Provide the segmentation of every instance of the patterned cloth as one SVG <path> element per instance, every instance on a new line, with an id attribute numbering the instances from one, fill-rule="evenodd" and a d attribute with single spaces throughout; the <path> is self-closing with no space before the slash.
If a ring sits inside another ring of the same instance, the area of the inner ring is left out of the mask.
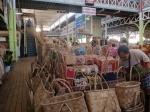
<path id="1" fill-rule="evenodd" d="M 138 65 L 134 65 L 137 69 L 140 74 L 140 78 L 142 79 L 146 77 L 150 74 L 150 69 L 146 68 L 143 68 L 141 64 L 136 64 Z M 132 75 L 133 80 L 134 79 L 138 79 L 138 75 L 137 71 L 133 68 Z"/>

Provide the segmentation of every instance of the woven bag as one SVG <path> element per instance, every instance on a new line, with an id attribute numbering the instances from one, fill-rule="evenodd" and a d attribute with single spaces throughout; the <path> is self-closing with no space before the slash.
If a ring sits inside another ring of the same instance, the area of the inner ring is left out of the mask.
<path id="1" fill-rule="evenodd" d="M 51 40 L 50 38 L 49 40 L 45 42 L 47 48 L 51 48 L 54 47 L 53 42 L 52 38 Z"/>
<path id="2" fill-rule="evenodd" d="M 76 57 L 74 53 L 64 53 L 62 56 L 62 57 L 64 64 L 69 65 L 75 65 L 76 63 Z"/>
<path id="3" fill-rule="evenodd" d="M 71 91 L 70 88 L 69 89 L 65 83 L 63 83 L 68 89 L 70 92 L 71 93 L 64 94 L 65 95 L 55 96 L 49 100 L 44 100 L 46 101 L 42 102 L 42 107 L 44 112 L 88 112 L 86 104 L 84 98 L 84 94 L 81 92 L 71 92 Z M 61 79 L 57 79 L 54 81 L 61 81 Z"/>
<path id="4" fill-rule="evenodd" d="M 41 82 L 34 95 L 34 112 L 41 112 L 42 111 L 41 102 L 46 99 L 49 99 L 53 97 L 53 93 L 45 89 L 45 85 L 46 83 L 42 81 Z"/>
<path id="5" fill-rule="evenodd" d="M 92 90 L 85 92 L 86 101 L 89 108 L 89 111 L 92 112 L 121 112 L 121 111 L 117 97 L 115 90 L 116 89 L 109 89 L 108 85 L 107 84 L 108 89 L 103 89 L 103 88 L 102 86 L 102 90 L 96 90 L 96 74 L 95 77 L 95 82 L 94 86 L 95 90 Z M 106 80 L 105 82 L 107 83 Z"/>
<path id="6" fill-rule="evenodd" d="M 138 71 L 133 65 L 130 70 L 130 81 L 116 84 L 116 91 L 117 95 L 121 108 L 126 109 L 131 108 L 134 104 L 134 100 L 136 92 L 139 92 L 140 88 L 140 84 L 142 83 L 134 81 L 131 81 L 132 77 L 132 73 L 133 67 L 134 67 L 135 69 L 138 73 L 139 77 L 139 81 L 140 81 L 140 75 Z"/>
<path id="7" fill-rule="evenodd" d="M 134 106 L 130 108 L 125 110 L 124 108 L 122 111 L 123 112 L 146 112 L 144 111 L 145 105 L 145 95 L 143 91 L 140 91 L 136 93 L 134 100 Z M 137 101 L 140 99 L 140 102 Z"/>

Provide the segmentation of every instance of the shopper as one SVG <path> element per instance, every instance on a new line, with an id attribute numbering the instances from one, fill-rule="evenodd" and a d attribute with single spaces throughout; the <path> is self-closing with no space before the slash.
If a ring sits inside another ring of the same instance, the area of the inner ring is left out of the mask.
<path id="1" fill-rule="evenodd" d="M 27 20 L 27 25 L 28 27 L 32 26 L 32 23 L 30 19 Z"/>
<path id="2" fill-rule="evenodd" d="M 96 43 L 96 38 L 94 36 L 91 42 L 92 48 L 93 50 L 94 48 L 95 46 L 96 48 L 97 41 Z"/>
<path id="3" fill-rule="evenodd" d="M 108 41 L 109 37 L 108 35 L 107 38 L 105 40 L 105 45 L 108 45 Z"/>
<path id="4" fill-rule="evenodd" d="M 120 41 L 121 45 L 127 45 L 128 47 L 128 42 L 126 38 L 123 37 Z"/>
<path id="5" fill-rule="evenodd" d="M 132 49 L 128 50 L 130 49 L 125 45 L 121 45 L 118 49 L 118 54 L 120 58 L 119 62 L 119 66 L 122 66 L 126 68 L 126 73 L 128 73 L 129 75 L 130 69 L 131 66 L 135 66 L 138 70 L 139 71 L 141 76 L 147 74 L 149 74 L 150 72 L 150 60 L 149 58 L 145 53 L 138 49 Z M 146 64 L 146 68 L 144 68 L 142 67 L 141 62 L 145 62 Z"/>

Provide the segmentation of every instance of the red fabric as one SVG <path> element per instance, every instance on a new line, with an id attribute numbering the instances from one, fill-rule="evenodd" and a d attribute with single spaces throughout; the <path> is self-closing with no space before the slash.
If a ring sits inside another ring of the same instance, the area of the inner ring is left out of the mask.
<path id="1" fill-rule="evenodd" d="M 95 65 L 96 63 L 97 65 L 97 55 L 86 55 L 85 58 L 85 60 L 92 59 Z M 92 64 L 91 61 L 87 61 L 87 65 L 91 65 Z"/>
<path id="2" fill-rule="evenodd" d="M 106 72 L 113 72 L 117 70 L 118 68 L 118 61 L 116 61 L 114 62 L 113 60 L 108 62 L 106 60 L 102 60 L 98 59 L 97 63 L 98 62 L 99 71 L 103 73 Z"/>
<path id="3" fill-rule="evenodd" d="M 143 62 L 139 63 L 144 67 L 142 68 L 146 68 L 147 66 L 146 62 L 141 61 Z"/>
<path id="4" fill-rule="evenodd" d="M 110 56 L 114 57 L 114 59 L 117 55 L 117 53 L 118 47 L 111 47 L 110 50 Z"/>
<path id="5" fill-rule="evenodd" d="M 74 79 L 75 72 L 75 68 L 73 67 L 68 66 L 64 65 L 63 69 L 64 67 L 64 75 L 66 79 Z"/>

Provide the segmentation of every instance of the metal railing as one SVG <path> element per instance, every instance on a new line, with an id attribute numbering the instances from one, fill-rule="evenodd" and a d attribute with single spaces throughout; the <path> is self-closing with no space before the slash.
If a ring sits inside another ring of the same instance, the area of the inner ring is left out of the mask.
<path id="1" fill-rule="evenodd" d="M 94 7 L 99 8 L 118 9 L 123 10 L 134 11 L 138 11 L 139 7 L 139 1 L 137 0 L 94 0 L 95 4 L 94 2 Z M 85 0 L 49 0 L 49 2 L 60 3 L 66 4 L 75 5 L 85 6 Z M 34 0 L 37 1 L 48 1 L 46 0 Z"/>
<path id="2" fill-rule="evenodd" d="M 143 9 L 149 8 L 150 11 L 150 0 L 143 0 Z"/>

